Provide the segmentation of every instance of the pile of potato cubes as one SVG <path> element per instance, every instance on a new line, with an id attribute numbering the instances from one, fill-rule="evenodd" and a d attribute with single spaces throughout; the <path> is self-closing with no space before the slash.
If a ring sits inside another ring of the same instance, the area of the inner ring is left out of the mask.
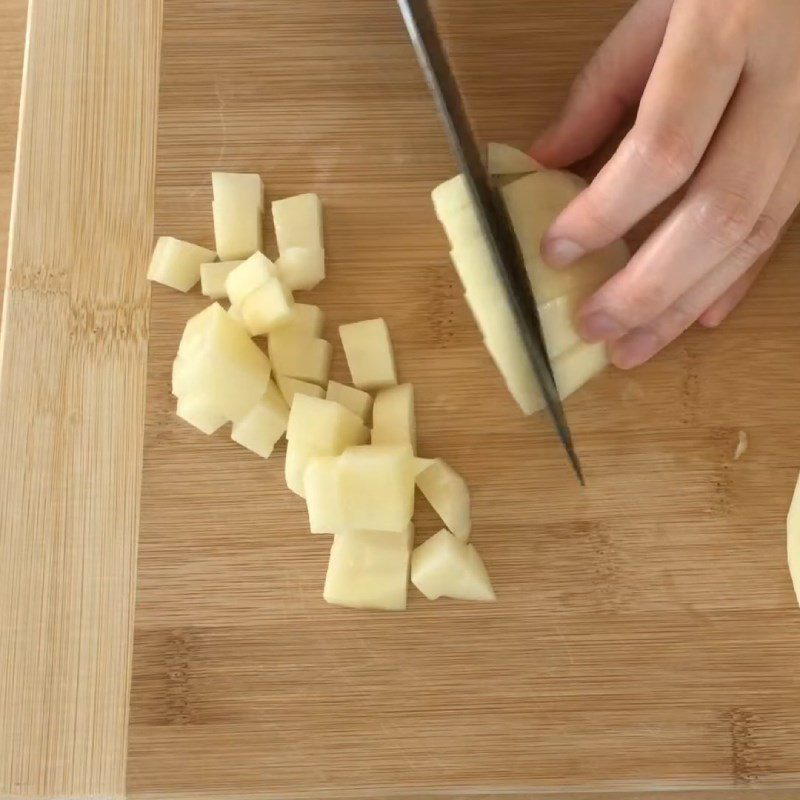
<path id="1" fill-rule="evenodd" d="M 325 276 L 322 206 L 316 194 L 303 194 L 273 202 L 272 211 L 279 256 L 274 262 L 263 253 L 263 183 L 257 174 L 212 173 L 213 213 L 217 253 L 168 236 L 158 240 L 147 277 L 184 293 L 200 282 L 202 292 L 214 302 L 187 322 L 173 366 L 172 385 L 179 417 L 209 436 L 230 422 L 232 440 L 266 459 L 286 434 L 285 478 L 288 489 L 306 500 L 311 533 L 334 535 L 323 595 L 328 603 L 356 608 L 405 610 L 409 579 L 428 599 L 494 600 L 494 594 L 483 562 L 469 539 L 471 526 L 470 495 L 464 480 L 442 460 L 417 458 L 413 385 L 398 383 L 390 332 L 383 318 L 342 325 L 339 330 L 353 386 L 329 380 L 332 345 L 322 337 L 324 318 L 319 306 L 294 302 L 293 291 L 313 289 Z M 447 527 L 414 549 L 415 488 L 419 488 Z M 256 341 L 267 336 L 266 351 Z M 230 301 L 227 310 L 217 301 Z"/>

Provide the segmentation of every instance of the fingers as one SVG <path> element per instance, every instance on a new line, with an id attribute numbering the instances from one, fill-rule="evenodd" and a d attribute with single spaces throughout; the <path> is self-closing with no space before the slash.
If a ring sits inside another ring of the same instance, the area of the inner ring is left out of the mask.
<path id="1" fill-rule="evenodd" d="M 736 31 L 729 34 L 729 41 L 715 40 L 720 34 L 676 8 L 669 22 L 662 47 L 643 95 L 635 125 L 589 188 L 576 198 L 554 223 L 543 240 L 542 254 L 553 266 L 565 266 L 588 252 L 604 247 L 625 235 L 629 229 L 689 180 L 707 149 L 740 79 L 745 62 L 746 50 L 744 37 Z"/>
<path id="2" fill-rule="evenodd" d="M 701 168 L 684 200 L 635 255 L 629 264 L 594 295 L 582 309 L 579 324 L 583 336 L 589 341 L 617 338 L 629 331 L 645 325 L 669 308 L 732 253 L 742 272 L 774 243 L 791 209 L 779 220 L 774 205 L 767 207 L 797 141 L 800 108 L 795 108 L 778 86 L 766 86 L 745 77 Z"/>
<path id="3" fill-rule="evenodd" d="M 733 311 L 741 302 L 754 284 L 768 262 L 773 251 L 769 252 L 766 256 L 761 258 L 742 276 L 698 318 L 698 322 L 705 327 L 710 328 L 718 327 Z"/>
<path id="4" fill-rule="evenodd" d="M 559 118 L 532 146 L 531 153 L 535 159 L 553 168 L 566 166 L 591 154 L 619 124 L 626 112 L 638 102 L 654 63 L 663 37 L 673 0 L 641 0 L 628 13 L 597 51 L 575 81 Z"/>

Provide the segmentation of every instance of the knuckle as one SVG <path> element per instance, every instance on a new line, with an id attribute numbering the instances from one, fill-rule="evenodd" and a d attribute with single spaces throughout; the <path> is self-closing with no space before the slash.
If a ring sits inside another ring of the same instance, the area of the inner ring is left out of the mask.
<path id="1" fill-rule="evenodd" d="M 782 226 L 771 214 L 763 213 L 759 217 L 744 242 L 743 247 L 750 256 L 754 259 L 764 254 L 778 243 L 782 232 Z"/>
<path id="2" fill-rule="evenodd" d="M 718 188 L 705 192 L 697 203 L 695 215 L 696 222 L 701 232 L 713 242 L 725 248 L 733 247 L 747 240 L 758 220 L 758 211 L 752 199 L 743 192 L 728 188 Z"/>
<path id="3" fill-rule="evenodd" d="M 660 182 L 676 188 L 684 183 L 691 175 L 699 162 L 700 157 L 696 148 L 686 134 L 677 127 L 661 126 L 652 130 L 633 129 L 628 144 L 632 156 L 642 164 L 647 172 L 653 175 Z"/>

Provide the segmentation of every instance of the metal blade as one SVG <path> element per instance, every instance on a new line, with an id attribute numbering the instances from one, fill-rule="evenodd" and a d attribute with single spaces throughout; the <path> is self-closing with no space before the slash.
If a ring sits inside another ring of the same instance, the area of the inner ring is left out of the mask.
<path id="1" fill-rule="evenodd" d="M 517 240 L 503 199 L 490 180 L 465 110 L 462 98 L 445 53 L 427 0 L 398 0 L 409 35 L 440 112 L 445 121 L 451 144 L 477 210 L 480 223 L 489 246 L 496 272 L 505 288 L 528 358 L 538 380 L 557 432 L 580 483 L 584 484 L 581 466 L 575 449 L 544 342 L 538 311 Z"/>

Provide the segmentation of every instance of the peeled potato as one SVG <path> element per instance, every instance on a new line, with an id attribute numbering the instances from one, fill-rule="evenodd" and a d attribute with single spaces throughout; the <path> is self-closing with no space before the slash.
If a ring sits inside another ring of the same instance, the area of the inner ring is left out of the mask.
<path id="1" fill-rule="evenodd" d="M 294 398 L 296 394 L 303 394 L 322 399 L 325 395 L 325 390 L 315 384 L 281 375 L 276 375 L 276 382 L 287 404 L 291 407 Z"/>
<path id="2" fill-rule="evenodd" d="M 374 400 L 371 442 L 377 445 L 409 444 L 416 452 L 416 427 L 414 405 L 414 390 L 412 384 L 402 384 L 383 389 L 378 392 Z"/>
<path id="3" fill-rule="evenodd" d="M 303 248 L 313 251 L 323 250 L 323 234 L 322 205 L 319 197 L 312 193 L 305 193 L 272 202 L 272 212 L 278 247 L 282 257 L 291 248 Z"/>
<path id="4" fill-rule="evenodd" d="M 228 275 L 225 282 L 225 288 L 232 305 L 241 309 L 245 298 L 251 293 L 277 275 L 276 267 L 262 252 L 257 252 L 242 262 L 233 270 Z"/>
<path id="5" fill-rule="evenodd" d="M 225 283 L 228 275 L 242 263 L 241 261 L 227 261 L 225 262 L 206 263 L 201 265 L 200 273 L 201 279 L 201 290 L 204 295 L 213 299 L 228 299 L 227 291 L 225 287 Z"/>
<path id="6" fill-rule="evenodd" d="M 280 327 L 291 319 L 294 303 L 291 292 L 286 288 L 278 278 L 272 277 L 245 297 L 241 307 L 242 318 L 247 329 L 251 336 L 257 336 L 266 334 Z"/>
<path id="7" fill-rule="evenodd" d="M 233 425 L 231 439 L 265 459 L 270 457 L 275 445 L 286 431 L 289 412 L 289 408 L 276 386 L 270 380 L 266 393 L 243 418 Z"/>
<path id="8" fill-rule="evenodd" d="M 183 292 L 189 291 L 200 279 L 201 264 L 215 261 L 217 256 L 215 252 L 190 243 L 170 237 L 160 237 L 157 242 L 152 256 L 147 275 L 148 279 L 165 285 Z"/>
<path id="9" fill-rule="evenodd" d="M 256 174 L 212 173 L 213 202 L 212 206 L 217 249 L 222 260 L 244 259 L 263 249 L 262 221 L 263 203 L 263 184 L 260 176 Z"/>
<path id="10" fill-rule="evenodd" d="M 337 483 L 338 456 L 316 456 L 309 459 L 303 478 L 305 496 L 311 533 L 318 534 L 335 534 L 343 531 Z"/>
<path id="11" fill-rule="evenodd" d="M 800 604 L 800 480 L 799 478 L 787 519 L 787 540 L 788 562 L 795 593 Z"/>
<path id="12" fill-rule="evenodd" d="M 469 539 L 471 527 L 471 515 L 469 490 L 463 478 L 441 459 L 436 459 L 416 476 L 416 485 L 448 528 L 457 538 L 465 542 Z"/>
<path id="13" fill-rule="evenodd" d="M 327 383 L 332 355 L 332 346 L 325 340 L 311 337 L 278 328 L 272 332 L 269 338 L 268 351 L 276 372 L 282 375 L 321 385 Z"/>
<path id="14" fill-rule="evenodd" d="M 499 176 L 535 172 L 545 168 L 530 156 L 522 151 L 507 144 L 491 142 L 487 146 L 487 166 L 489 174 L 493 176 Z"/>
<path id="15" fill-rule="evenodd" d="M 329 381 L 326 394 L 326 399 L 339 403 L 361 417 L 365 422 L 373 406 L 373 399 L 367 392 L 333 381 Z"/>
<path id="16" fill-rule="evenodd" d="M 226 417 L 217 411 L 202 398 L 191 394 L 185 394 L 178 397 L 177 406 L 177 416 L 207 435 L 211 435 L 228 421 Z"/>
<path id="17" fill-rule="evenodd" d="M 339 331 L 353 383 L 358 389 L 373 390 L 397 384 L 397 378 L 393 350 L 388 328 L 385 321 L 380 318 L 340 326 Z"/>

